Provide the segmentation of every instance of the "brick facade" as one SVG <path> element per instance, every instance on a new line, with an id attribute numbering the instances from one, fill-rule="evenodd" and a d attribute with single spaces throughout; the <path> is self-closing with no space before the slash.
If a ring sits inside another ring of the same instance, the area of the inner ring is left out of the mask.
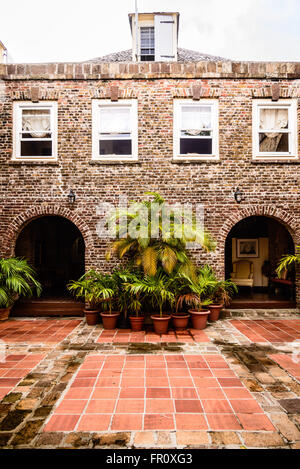
<path id="1" fill-rule="evenodd" d="M 86 267 L 99 266 L 106 270 L 110 267 L 105 260 L 106 243 L 96 235 L 96 226 L 99 219 L 95 209 L 100 202 L 116 202 L 119 195 L 126 194 L 129 199 L 140 198 L 145 191 L 158 191 L 170 202 L 202 203 L 205 207 L 205 224 L 219 243 L 217 250 L 212 254 L 193 253 L 197 260 L 210 262 L 220 274 L 224 274 L 224 244 L 230 230 L 239 220 L 252 215 L 264 215 L 276 218 L 287 227 L 295 243 L 300 245 L 300 204 L 298 195 L 300 178 L 299 160 L 265 162 L 252 160 L 252 103 L 254 99 L 298 98 L 298 156 L 300 139 L 300 63 L 201 62 L 184 64 L 176 63 L 28 64 L 0 65 L 0 256 L 13 255 L 16 238 L 24 226 L 32 219 L 47 214 L 60 215 L 69 219 L 80 229 L 86 244 Z M 139 161 L 135 163 L 103 163 L 92 161 L 92 98 L 102 99 L 138 99 L 138 127 Z M 173 162 L 173 99 L 178 98 L 213 98 L 219 100 L 219 161 Z M 13 102 L 19 100 L 39 101 L 52 100 L 58 101 L 58 162 L 25 162 L 11 161 L 13 137 Z M 239 205 L 234 201 L 233 192 L 240 186 L 246 199 Z M 70 206 L 67 196 L 71 187 L 77 196 L 74 206 Z M 300 302 L 300 276 L 298 272 L 297 298 Z"/>

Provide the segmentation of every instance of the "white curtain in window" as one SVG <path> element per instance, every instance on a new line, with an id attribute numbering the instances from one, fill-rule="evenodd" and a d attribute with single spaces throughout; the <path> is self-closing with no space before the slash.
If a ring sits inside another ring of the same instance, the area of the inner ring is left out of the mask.
<path id="1" fill-rule="evenodd" d="M 130 116 L 130 108 L 123 108 L 100 108 L 100 133 L 110 133 L 114 134 L 123 133 L 131 133 Z"/>
<path id="2" fill-rule="evenodd" d="M 49 111 L 46 113 L 40 113 L 40 111 L 28 111 L 24 110 L 22 116 L 22 130 L 29 133 L 33 138 L 44 138 L 50 131 L 50 118 Z"/>
<path id="3" fill-rule="evenodd" d="M 185 132 L 191 135 L 198 135 L 202 131 L 207 129 L 211 129 L 212 124 L 211 123 L 211 108 L 206 107 L 202 106 L 193 107 L 183 106 L 182 109 L 182 118 L 181 129 L 187 131 Z"/>
<path id="4" fill-rule="evenodd" d="M 264 133 L 263 138 L 260 143 L 260 151 L 265 152 L 276 151 L 283 135 L 279 132 L 275 132 L 288 126 L 288 109 L 260 109 L 260 130 L 275 130 L 271 133 Z"/>

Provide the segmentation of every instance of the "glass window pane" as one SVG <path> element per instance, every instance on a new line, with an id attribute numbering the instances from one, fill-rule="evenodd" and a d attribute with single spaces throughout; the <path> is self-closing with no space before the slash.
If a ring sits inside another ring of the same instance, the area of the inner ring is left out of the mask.
<path id="1" fill-rule="evenodd" d="M 52 156 L 52 142 L 50 141 L 45 141 L 41 140 L 39 141 L 21 141 L 21 151 L 20 156 L 31 157 Z"/>
<path id="2" fill-rule="evenodd" d="M 22 131 L 28 131 L 31 138 L 45 138 L 47 135 L 47 131 L 49 132 L 51 129 L 50 113 L 50 109 L 22 109 Z"/>
<path id="3" fill-rule="evenodd" d="M 262 152 L 289 152 L 289 133 L 259 133 L 259 151 Z"/>
<path id="4" fill-rule="evenodd" d="M 99 154 L 102 155 L 131 155 L 132 153 L 132 144 L 131 140 L 100 140 L 99 143 Z"/>
<path id="5" fill-rule="evenodd" d="M 212 153 L 212 139 L 210 138 L 198 139 L 200 138 L 181 138 L 180 141 L 180 154 L 188 154 L 192 153 L 204 155 L 211 155 Z"/>
<path id="6" fill-rule="evenodd" d="M 282 109 L 278 108 L 270 109 L 266 109 L 262 108 L 260 111 L 260 123 L 259 128 L 262 130 L 278 130 L 288 128 L 288 109 Z"/>
<path id="7" fill-rule="evenodd" d="M 104 107 L 100 109 L 100 133 L 109 134 L 114 134 L 131 133 L 131 122 L 130 115 L 131 115 L 129 107 Z"/>
<path id="8" fill-rule="evenodd" d="M 182 112 L 181 129 L 187 131 L 192 131 L 191 135 L 195 135 L 202 130 L 207 129 L 212 129 L 212 111 L 211 107 L 203 106 L 182 106 Z"/>

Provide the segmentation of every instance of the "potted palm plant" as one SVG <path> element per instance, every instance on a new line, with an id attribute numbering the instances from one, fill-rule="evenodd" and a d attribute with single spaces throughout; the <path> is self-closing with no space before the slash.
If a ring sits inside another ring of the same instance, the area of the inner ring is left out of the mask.
<path id="1" fill-rule="evenodd" d="M 67 286 L 68 290 L 73 293 L 76 298 L 83 299 L 85 303 L 85 307 L 84 311 L 86 319 L 87 325 L 95 325 L 98 323 L 100 307 L 100 304 L 113 296 L 114 292 L 112 289 L 103 286 L 102 279 L 103 275 L 91 269 L 76 281 L 72 280 Z"/>
<path id="2" fill-rule="evenodd" d="M 151 315 L 151 318 L 153 322 L 155 332 L 160 335 L 167 333 L 169 322 L 171 318 L 171 314 L 164 314 L 163 310 L 164 306 L 172 306 L 175 297 L 171 287 L 172 279 L 161 270 L 158 270 L 156 274 L 152 276 L 150 275 L 145 275 L 144 277 L 138 278 L 128 286 L 130 292 L 137 296 L 142 295 L 145 300 L 149 300 L 153 308 L 157 308 L 160 313 Z"/>
<path id="3" fill-rule="evenodd" d="M 213 284 L 212 280 L 207 276 L 206 267 L 199 269 L 194 279 L 183 273 L 179 274 L 184 280 L 181 292 L 177 298 L 176 305 L 176 309 L 181 308 L 184 303 L 193 307 L 194 308 L 188 310 L 191 316 L 193 329 L 203 329 L 206 327 L 209 311 L 206 307 L 211 303 L 211 299 L 209 297 L 209 289 Z"/>
<path id="4" fill-rule="evenodd" d="M 224 306 L 229 304 L 231 299 L 234 294 L 238 292 L 238 289 L 235 283 L 230 280 L 219 280 L 211 267 L 207 266 L 205 268 L 205 274 L 208 279 L 210 279 L 209 290 L 209 296 L 212 302 L 207 306 L 210 312 L 209 317 L 209 321 L 214 322 L 219 319 L 220 313 Z"/>
<path id="5" fill-rule="evenodd" d="M 8 319 L 12 306 L 19 297 L 32 297 L 35 292 L 39 296 L 42 290 L 41 284 L 35 279 L 35 271 L 29 265 L 25 259 L 15 258 L 0 258 L 0 320 L 4 320 Z"/>

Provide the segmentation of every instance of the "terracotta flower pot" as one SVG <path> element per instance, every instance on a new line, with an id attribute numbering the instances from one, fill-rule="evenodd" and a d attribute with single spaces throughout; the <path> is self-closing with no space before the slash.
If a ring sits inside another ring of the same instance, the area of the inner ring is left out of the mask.
<path id="1" fill-rule="evenodd" d="M 218 320 L 220 315 L 220 313 L 224 305 L 222 304 L 212 304 L 207 306 L 210 312 L 209 317 L 209 321 L 214 322 Z"/>
<path id="2" fill-rule="evenodd" d="M 9 308 L 0 308 L 0 321 L 3 321 L 8 319 L 10 314 L 10 312 L 12 307 L 7 307 Z"/>
<path id="3" fill-rule="evenodd" d="M 181 331 L 186 329 L 188 325 L 188 321 L 190 316 L 190 314 L 180 313 L 173 313 L 172 316 L 173 323 L 175 330 Z"/>
<path id="4" fill-rule="evenodd" d="M 130 316 L 129 318 L 131 326 L 132 331 L 137 332 L 137 331 L 141 331 L 143 326 L 144 321 L 144 317 L 142 317 Z"/>
<path id="5" fill-rule="evenodd" d="M 101 312 L 100 314 L 102 318 L 103 326 L 104 329 L 108 330 L 112 330 L 116 328 L 117 321 L 120 314 L 119 312 L 113 312 L 109 313 L 105 312 Z"/>
<path id="6" fill-rule="evenodd" d="M 164 316 L 156 315 L 152 315 L 151 318 L 152 319 L 155 333 L 160 335 L 162 334 L 166 334 L 168 330 L 169 320 L 170 322 L 171 316 L 172 315 L 162 315 Z"/>
<path id="7" fill-rule="evenodd" d="M 191 315 L 192 321 L 192 325 L 194 329 L 201 330 L 205 328 L 207 324 L 207 319 L 209 314 L 209 310 L 199 310 L 201 311 L 193 310 L 189 310 L 189 312 Z"/>
<path id="8" fill-rule="evenodd" d="M 84 310 L 86 321 L 87 324 L 92 326 L 97 324 L 99 321 L 99 310 Z"/>

